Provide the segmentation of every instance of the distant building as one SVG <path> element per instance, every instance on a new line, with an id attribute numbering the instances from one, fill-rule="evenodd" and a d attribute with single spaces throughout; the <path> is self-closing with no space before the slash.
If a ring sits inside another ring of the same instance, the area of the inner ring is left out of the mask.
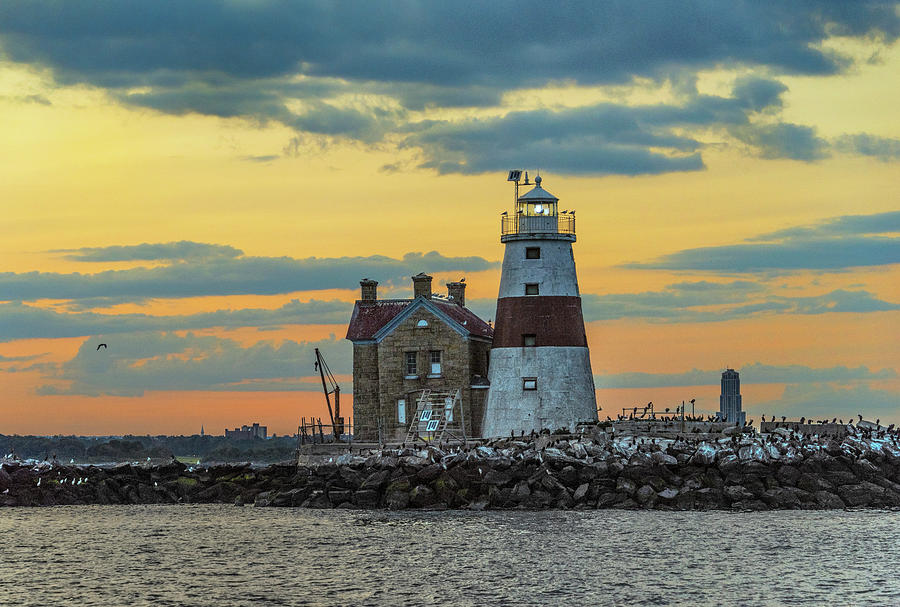
<path id="1" fill-rule="evenodd" d="M 722 373 L 721 380 L 721 389 L 719 418 L 726 421 L 739 425 L 744 425 L 746 421 L 746 414 L 742 410 L 742 398 L 740 392 L 740 380 L 739 373 L 733 369 L 728 368 Z"/>
<path id="2" fill-rule="evenodd" d="M 480 436 L 487 387 L 488 360 L 493 336 L 493 328 L 465 306 L 465 281 L 449 282 L 447 296 L 432 294 L 432 277 L 422 273 L 412 277 L 414 298 L 378 300 L 376 280 L 361 280 L 361 299 L 355 303 L 346 336 L 353 344 L 353 387 L 354 435 L 357 440 L 377 440 L 380 432 L 383 440 L 402 440 L 412 420 L 417 401 L 423 390 L 454 392 L 460 390 L 465 428 L 468 436 Z"/>
<path id="3" fill-rule="evenodd" d="M 256 422 L 251 425 L 244 425 L 240 428 L 236 428 L 232 430 L 225 429 L 225 437 L 235 439 L 252 439 L 254 438 L 267 439 L 267 426 L 262 426 Z"/>

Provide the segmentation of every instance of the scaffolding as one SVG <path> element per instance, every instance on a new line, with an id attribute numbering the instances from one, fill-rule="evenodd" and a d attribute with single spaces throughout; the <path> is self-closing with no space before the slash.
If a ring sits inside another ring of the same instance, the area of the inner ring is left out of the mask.
<path id="1" fill-rule="evenodd" d="M 465 429 L 464 413 L 460 390 L 452 391 L 436 391 L 424 389 L 417 402 L 415 414 L 411 421 L 404 444 L 413 445 L 418 439 L 426 444 L 447 442 L 453 440 L 460 440 L 468 447 L 468 441 Z"/>

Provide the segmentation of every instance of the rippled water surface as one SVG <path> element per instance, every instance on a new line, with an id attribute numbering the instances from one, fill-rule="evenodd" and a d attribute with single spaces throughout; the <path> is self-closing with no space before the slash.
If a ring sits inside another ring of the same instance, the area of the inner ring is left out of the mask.
<path id="1" fill-rule="evenodd" d="M 900 605 L 900 512 L 671 513 L 667 512 L 427 512 L 403 513 L 258 509 L 216 505 L 180 506 L 87 506 L 0 510 L 0 605 L 131 605 L 178 606 L 209 605 L 630 605 Z"/>

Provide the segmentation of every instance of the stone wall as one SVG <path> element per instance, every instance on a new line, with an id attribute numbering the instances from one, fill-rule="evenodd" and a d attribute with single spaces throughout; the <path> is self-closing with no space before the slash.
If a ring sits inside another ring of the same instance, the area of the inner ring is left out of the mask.
<path id="1" fill-rule="evenodd" d="M 381 418 L 386 440 L 401 440 L 405 437 L 417 400 L 423 389 L 439 391 L 453 391 L 460 389 L 466 416 L 470 417 L 471 398 L 470 391 L 471 378 L 470 361 L 472 357 L 470 342 L 425 308 L 419 308 L 380 342 L 378 356 L 379 374 L 378 397 L 382 410 Z M 406 379 L 405 352 L 417 352 L 417 378 Z M 442 352 L 442 371 L 439 377 L 429 377 L 431 368 L 430 353 L 434 349 Z M 406 399 L 407 420 L 405 424 L 399 423 L 397 415 L 397 402 L 401 397 Z M 426 320 L 428 327 L 418 327 L 419 320 Z M 475 430 L 470 424 L 467 428 L 467 433 Z"/>
<path id="2" fill-rule="evenodd" d="M 353 414 L 354 432 L 357 439 L 366 441 L 377 440 L 377 421 L 379 397 L 379 373 L 378 350 L 377 344 L 353 344 Z"/>

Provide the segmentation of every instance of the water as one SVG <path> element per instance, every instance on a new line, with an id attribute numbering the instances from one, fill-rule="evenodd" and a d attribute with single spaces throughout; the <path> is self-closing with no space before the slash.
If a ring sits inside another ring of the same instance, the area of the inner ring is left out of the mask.
<path id="1" fill-rule="evenodd" d="M 900 513 L 867 511 L 730 513 L 593 511 L 589 512 L 366 512 L 239 508 L 221 505 L 171 506 L 83 506 L 0 510 L 0 605 L 108 606 L 405 605 L 864 605 L 900 605 L 900 583 L 896 568 L 900 560 Z"/>

